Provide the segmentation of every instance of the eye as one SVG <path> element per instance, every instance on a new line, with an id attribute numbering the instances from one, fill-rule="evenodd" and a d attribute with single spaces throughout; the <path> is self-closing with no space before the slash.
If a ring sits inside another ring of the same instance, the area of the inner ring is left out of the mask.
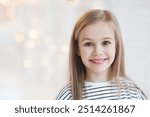
<path id="1" fill-rule="evenodd" d="M 102 44 L 104 45 L 108 45 L 112 43 L 109 41 L 103 41 Z"/>
<path id="2" fill-rule="evenodd" d="M 87 42 L 83 45 L 89 47 L 93 46 L 93 43 L 91 42 Z"/>

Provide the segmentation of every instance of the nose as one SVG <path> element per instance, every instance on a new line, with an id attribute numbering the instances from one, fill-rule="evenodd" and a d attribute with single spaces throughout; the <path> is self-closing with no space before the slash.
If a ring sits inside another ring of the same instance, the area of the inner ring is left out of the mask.
<path id="1" fill-rule="evenodd" d="M 93 55 L 98 56 L 102 55 L 104 52 L 104 48 L 100 45 L 95 45 L 93 53 Z"/>

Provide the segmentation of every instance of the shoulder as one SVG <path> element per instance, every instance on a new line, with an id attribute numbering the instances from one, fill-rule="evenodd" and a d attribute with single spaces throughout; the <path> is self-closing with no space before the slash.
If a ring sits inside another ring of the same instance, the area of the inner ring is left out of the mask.
<path id="1" fill-rule="evenodd" d="M 56 99 L 57 100 L 71 100 L 72 98 L 71 84 L 70 83 L 66 85 L 59 93 Z"/>
<path id="2" fill-rule="evenodd" d="M 120 81 L 122 87 L 126 92 L 126 93 L 130 94 L 132 100 L 133 99 L 142 100 L 146 100 L 147 98 L 143 91 L 139 88 L 141 87 L 138 87 L 136 83 L 130 78 L 121 78 Z"/>
<path id="3" fill-rule="evenodd" d="M 126 77 L 121 77 L 120 80 L 121 85 L 124 86 L 132 87 L 136 87 L 136 85 L 134 81 L 130 78 Z"/>

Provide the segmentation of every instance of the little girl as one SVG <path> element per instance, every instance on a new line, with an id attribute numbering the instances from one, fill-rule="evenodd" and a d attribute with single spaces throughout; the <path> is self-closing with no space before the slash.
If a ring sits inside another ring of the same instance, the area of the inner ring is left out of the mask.
<path id="1" fill-rule="evenodd" d="M 132 80 L 128 78 L 125 72 L 124 57 L 124 51 L 121 34 L 118 22 L 113 14 L 106 10 L 95 9 L 87 12 L 80 17 L 75 26 L 72 34 L 70 46 L 69 61 L 69 67 L 70 83 L 62 89 L 56 99 L 59 100 L 97 100 L 104 99 L 108 100 L 135 99 L 143 100 L 147 98 L 142 91 L 136 85 Z"/>

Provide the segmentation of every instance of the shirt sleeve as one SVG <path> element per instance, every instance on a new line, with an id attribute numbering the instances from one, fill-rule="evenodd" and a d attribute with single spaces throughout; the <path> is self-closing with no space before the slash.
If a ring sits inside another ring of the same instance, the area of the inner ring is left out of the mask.
<path id="1" fill-rule="evenodd" d="M 69 83 L 68 85 L 63 88 L 59 93 L 56 98 L 56 100 L 70 100 L 72 98 L 71 87 Z"/>
<path id="2" fill-rule="evenodd" d="M 138 87 L 136 87 L 137 89 L 137 98 L 140 100 L 148 100 L 148 99 L 144 92 Z"/>

